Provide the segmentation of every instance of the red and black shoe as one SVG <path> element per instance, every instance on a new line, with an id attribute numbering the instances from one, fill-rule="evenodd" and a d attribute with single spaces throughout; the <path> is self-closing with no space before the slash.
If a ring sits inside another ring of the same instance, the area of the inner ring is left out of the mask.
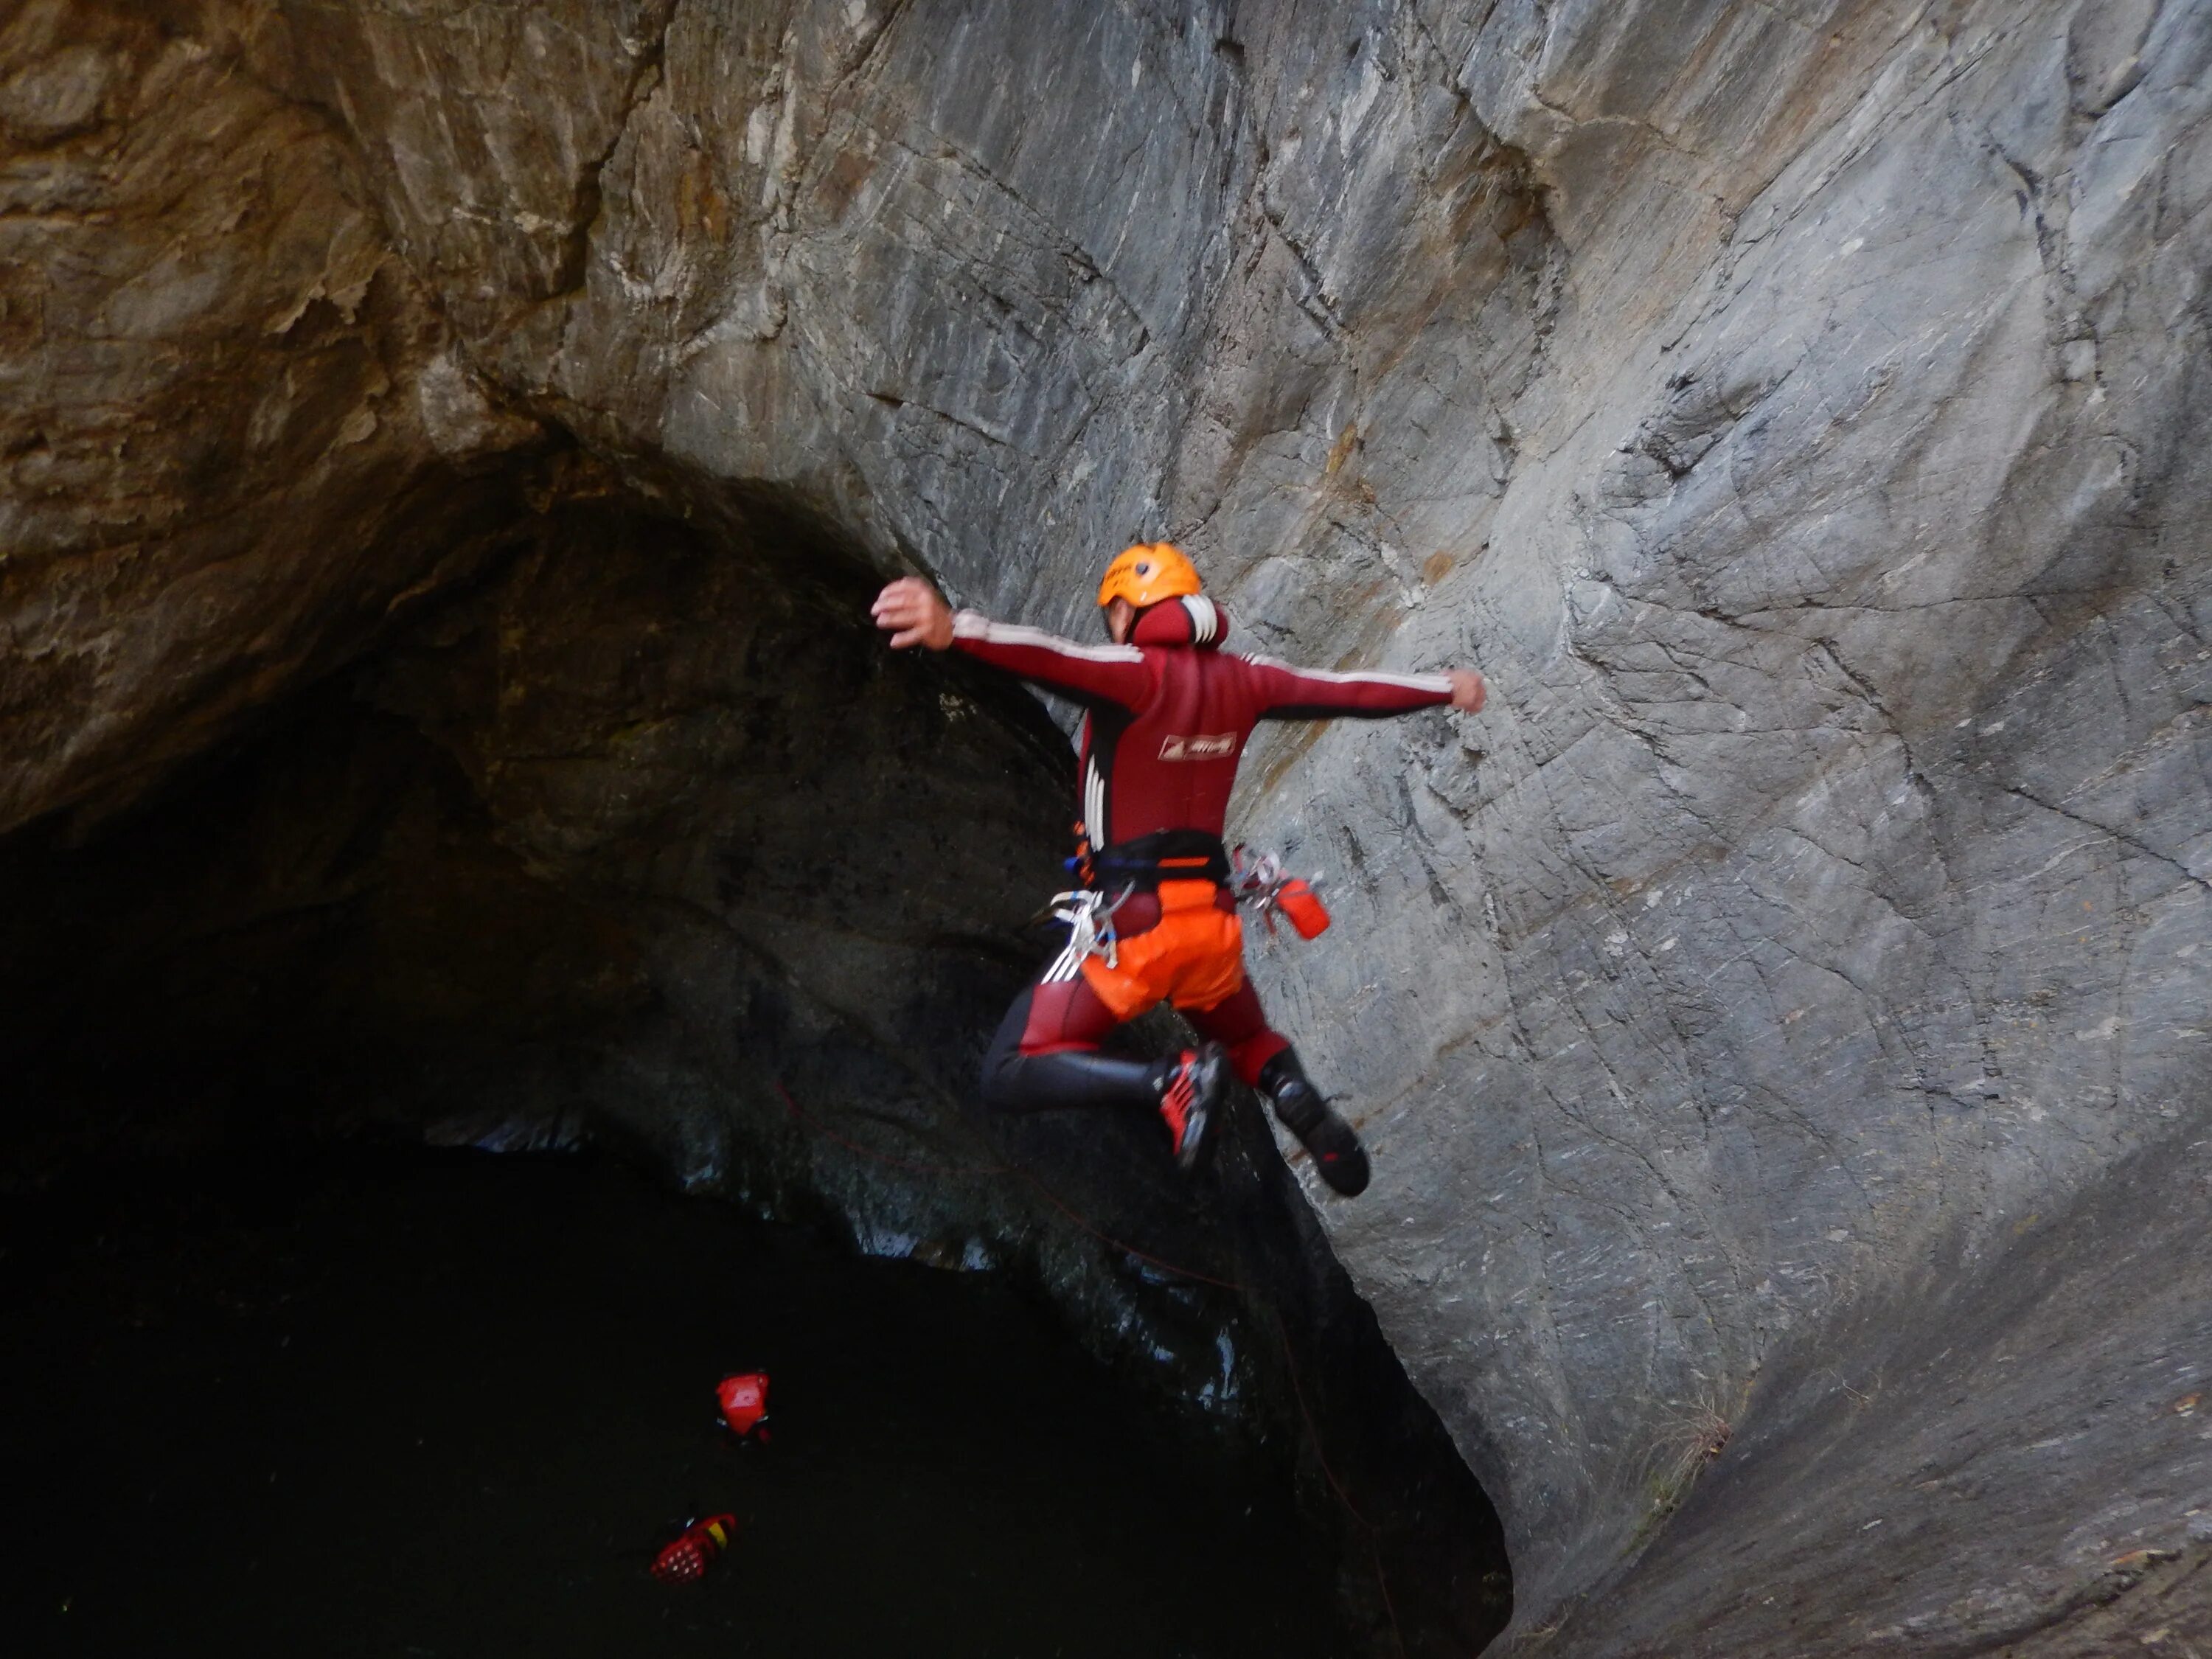
<path id="1" fill-rule="evenodd" d="M 1356 1196 L 1369 1185 L 1371 1168 L 1356 1129 L 1332 1108 L 1304 1073 L 1293 1051 L 1286 1049 L 1268 1061 L 1260 1075 L 1259 1086 L 1272 1100 L 1277 1116 L 1304 1146 L 1318 1175 L 1334 1192 L 1345 1196 Z"/>
<path id="2" fill-rule="evenodd" d="M 1207 1042 L 1195 1050 L 1185 1050 L 1176 1060 L 1164 1063 L 1155 1082 L 1160 1094 L 1159 1112 L 1169 1130 L 1177 1165 L 1187 1174 L 1195 1170 L 1209 1145 L 1209 1132 L 1224 1103 L 1231 1073 L 1225 1050 L 1218 1042 Z"/>

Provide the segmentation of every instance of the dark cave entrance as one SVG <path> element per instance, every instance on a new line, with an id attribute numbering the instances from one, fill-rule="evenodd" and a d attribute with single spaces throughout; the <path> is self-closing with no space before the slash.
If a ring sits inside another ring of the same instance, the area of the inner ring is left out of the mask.
<path id="1" fill-rule="evenodd" d="M 990 1123 L 972 1105 L 975 1063 L 1000 1009 L 1043 949 L 1019 924 L 1059 878 L 1069 761 L 1060 733 L 1025 696 L 956 661 L 891 655 L 866 623 L 877 570 L 833 529 L 788 503 L 617 472 L 569 453 L 517 486 L 522 510 L 365 658 L 291 699 L 136 810 L 86 827 L 45 821 L 0 842 L 0 1060 L 15 1083 L 0 1133 L 10 1217 L 36 1211 L 56 1276 L 8 1284 L 27 1313 L 99 1251 L 66 1248 L 70 1229 L 112 1236 L 97 1194 L 167 1156 L 185 1188 L 221 1188 L 245 1172 L 431 1146 L 593 1152 L 853 1255 L 976 1269 L 1036 1303 L 1127 1389 L 1166 1403 L 1230 1456 L 1280 1475 L 1304 1540 L 1330 1568 L 1343 1647 L 1423 1654 L 1470 1653 L 1504 1625 L 1510 1595 L 1495 1516 L 1351 1287 L 1249 1102 L 1206 1191 L 1182 1187 L 1143 1126 L 1052 1118 Z"/>
<path id="2" fill-rule="evenodd" d="M 9 1023 L 0 1054 L 55 1109 L 6 1123 L 8 1136 L 73 1136 L 68 1125 L 204 1127 L 280 1102 L 287 1121 L 402 1121 L 456 1138 L 553 1139 L 581 1121 L 635 1135 L 686 1180 L 723 1184 L 730 1125 L 687 1097 L 746 1068 L 827 1091 L 864 1089 L 925 1122 L 967 1060 L 953 1036 L 981 1024 L 1020 971 L 1022 944 L 1005 921 L 1056 874 L 1061 743 L 1042 715 L 984 679 L 882 652 L 864 624 L 872 575 L 849 548 L 788 508 L 757 501 L 657 501 L 575 460 L 477 570 L 400 625 L 372 656 L 287 702 L 143 809 L 84 834 L 51 822 L 0 842 Z M 665 1097 L 645 1112 L 624 1104 L 644 1089 Z"/>

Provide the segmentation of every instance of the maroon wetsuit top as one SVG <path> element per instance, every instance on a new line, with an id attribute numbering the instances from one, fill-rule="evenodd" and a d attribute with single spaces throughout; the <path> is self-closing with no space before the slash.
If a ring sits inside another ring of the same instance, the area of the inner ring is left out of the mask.
<path id="1" fill-rule="evenodd" d="M 1103 849 L 1166 831 L 1200 831 L 1219 841 L 1241 754 L 1260 720 L 1390 716 L 1450 702 L 1453 684 L 1444 674 L 1339 673 L 1299 669 L 1269 659 L 1222 651 L 1227 620 L 1210 599 L 1194 596 L 1154 604 L 1139 613 L 1127 645 L 1085 646 L 1036 629 L 996 623 L 964 610 L 954 618 L 956 647 L 1086 708 L 1079 743 L 1082 818 L 1092 845 Z"/>

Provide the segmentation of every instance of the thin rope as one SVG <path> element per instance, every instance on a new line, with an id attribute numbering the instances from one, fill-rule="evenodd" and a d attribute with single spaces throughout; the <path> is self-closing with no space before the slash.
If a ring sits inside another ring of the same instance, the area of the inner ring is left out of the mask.
<path id="1" fill-rule="evenodd" d="M 773 1085 L 793 1117 L 802 1125 L 860 1157 L 880 1164 L 917 1173 L 954 1177 L 987 1176 L 1018 1173 L 1012 1166 L 999 1164 L 965 1166 L 929 1163 L 903 1158 L 871 1148 L 846 1136 L 805 1111 L 779 1079 Z"/>

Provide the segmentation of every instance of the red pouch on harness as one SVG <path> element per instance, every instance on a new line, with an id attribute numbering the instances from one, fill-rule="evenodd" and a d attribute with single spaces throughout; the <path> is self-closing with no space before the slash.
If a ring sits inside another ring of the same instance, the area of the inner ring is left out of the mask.
<path id="1" fill-rule="evenodd" d="M 1302 939 L 1311 939 L 1327 929 L 1331 920 L 1328 911 L 1310 886 L 1304 879 L 1293 878 L 1284 881 L 1274 895 L 1274 902 Z"/>

